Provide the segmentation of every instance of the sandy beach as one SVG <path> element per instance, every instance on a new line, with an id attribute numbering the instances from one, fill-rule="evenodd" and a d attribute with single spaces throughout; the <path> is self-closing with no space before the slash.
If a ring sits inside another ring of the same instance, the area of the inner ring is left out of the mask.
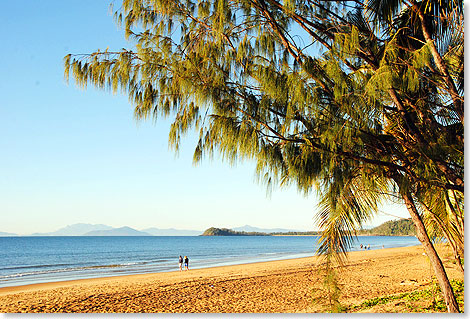
<path id="1" fill-rule="evenodd" d="M 85 313 L 119 312 L 178 313 L 189 312 L 242 313 L 246 312 L 265 313 L 325 312 L 324 304 L 313 300 L 324 295 L 322 280 L 321 260 L 317 257 L 198 269 L 182 272 L 176 271 L 172 272 L 91 279 L 0 288 L 0 312 L 5 313 L 30 312 L 70 312 Z M 351 252 L 346 265 L 339 271 L 338 280 L 341 291 L 339 301 L 345 305 L 354 305 L 371 298 L 411 291 L 427 286 L 432 280 L 433 272 L 427 257 L 423 253 L 421 246 L 396 248 Z M 450 253 L 441 246 L 440 252 L 451 279 L 463 280 L 463 274 L 449 261 Z M 381 312 L 380 308 L 375 308 L 373 312 Z"/>

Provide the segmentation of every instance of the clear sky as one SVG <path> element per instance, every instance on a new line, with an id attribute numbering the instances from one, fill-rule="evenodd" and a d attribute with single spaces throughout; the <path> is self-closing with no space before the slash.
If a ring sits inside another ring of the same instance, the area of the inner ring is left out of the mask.
<path id="1" fill-rule="evenodd" d="M 315 196 L 305 197 L 293 189 L 274 190 L 269 198 L 264 185 L 256 184 L 253 163 L 241 163 L 234 167 L 218 160 L 204 162 L 197 167 L 192 164 L 194 138 L 187 138 L 178 157 L 169 149 L 167 144 L 169 123 L 163 120 L 156 122 L 136 122 L 133 116 L 133 107 L 124 95 L 114 95 L 90 87 L 86 90 L 79 89 L 71 79 L 69 84 L 64 80 L 63 57 L 69 53 L 90 53 L 98 49 L 118 50 L 132 47 L 114 21 L 109 9 L 109 1 L 84 0 L 74 1 L 18 1 L 4 1 L 0 15 L 0 32 L 3 44 L 0 54 L 0 145 L 2 152 L 0 158 L 0 231 L 22 234 L 53 231 L 64 226 L 76 223 L 101 223 L 116 227 L 127 226 L 139 229 L 151 227 L 203 230 L 209 227 L 235 227 L 247 224 L 265 228 L 283 228 L 303 230 L 315 229 L 313 222 L 317 201 Z M 383 210 L 398 216 L 408 217 L 403 207 L 388 207 Z M 377 225 L 394 217 L 380 213 L 371 224 Z"/>

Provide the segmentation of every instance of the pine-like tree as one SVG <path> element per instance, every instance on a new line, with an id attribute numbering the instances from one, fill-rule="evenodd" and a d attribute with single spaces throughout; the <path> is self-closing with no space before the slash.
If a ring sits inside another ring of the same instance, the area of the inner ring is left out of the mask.
<path id="1" fill-rule="evenodd" d="M 195 162 L 217 151 L 230 161 L 253 159 L 257 161 L 257 174 L 268 183 L 294 184 L 306 193 L 317 189 L 321 199 L 318 221 L 323 231 L 320 252 L 341 259 L 357 230 L 375 213 L 380 202 L 389 196 L 398 196 L 406 204 L 425 250 L 431 261 L 450 312 L 459 311 L 442 263 L 428 236 L 444 236 L 451 244 L 457 259 L 463 253 L 464 135 L 464 38 L 462 1 L 412 0 L 325 1 L 317 0 L 125 0 L 114 17 L 125 28 L 127 37 L 135 42 L 134 49 L 117 52 L 100 51 L 87 55 L 68 55 L 65 59 L 66 78 L 70 72 L 77 83 L 126 92 L 134 106 L 137 119 L 164 116 L 174 119 L 168 141 L 178 150 L 181 136 L 191 128 L 200 134 L 194 155 Z"/>

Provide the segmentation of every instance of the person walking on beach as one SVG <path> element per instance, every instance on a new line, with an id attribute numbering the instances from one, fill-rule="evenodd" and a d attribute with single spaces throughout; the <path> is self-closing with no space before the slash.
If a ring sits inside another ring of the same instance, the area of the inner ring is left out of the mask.
<path id="1" fill-rule="evenodd" d="M 184 264 L 185 270 L 189 270 L 189 259 L 186 255 L 184 258 Z"/>
<path id="2" fill-rule="evenodd" d="M 183 258 L 180 254 L 179 259 L 179 268 L 181 272 L 182 270 L 183 262 Z"/>

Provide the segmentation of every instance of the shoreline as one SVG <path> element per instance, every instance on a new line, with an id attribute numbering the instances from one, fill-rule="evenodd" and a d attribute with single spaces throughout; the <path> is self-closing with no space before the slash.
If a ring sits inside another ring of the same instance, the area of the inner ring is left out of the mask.
<path id="1" fill-rule="evenodd" d="M 126 274 L 120 275 L 85 278 L 65 280 L 45 282 L 36 283 L 3 287 L 0 287 L 0 296 L 12 293 L 31 291 L 46 289 L 53 289 L 83 284 L 91 284 L 116 280 L 130 280 L 134 279 L 139 280 L 148 278 L 168 275 L 172 276 L 176 274 L 187 277 L 183 279 L 189 279 L 193 273 L 194 276 L 199 275 L 198 271 L 213 272 L 223 272 L 227 268 L 231 267 L 258 266 L 262 267 L 263 264 L 283 262 L 294 261 L 298 261 L 300 262 L 313 259 L 317 259 L 320 257 L 314 256 L 308 257 L 297 257 L 284 259 L 263 261 L 247 262 L 238 264 L 228 265 L 213 266 L 198 268 L 192 268 L 188 271 L 178 271 L 178 265 L 174 266 L 176 270 L 136 274 Z"/>
<path id="2" fill-rule="evenodd" d="M 95 260 L 91 263 L 81 263 L 82 259 L 77 259 L 77 262 L 69 260 L 63 267 L 51 265 L 48 261 L 42 260 L 42 263 L 48 266 L 45 270 L 32 268 L 23 271 L 25 275 L 21 274 L 21 270 L 16 272 L 6 272 L 0 283 L 0 288 L 19 286 L 49 282 L 56 282 L 107 277 L 116 277 L 125 275 L 160 273 L 177 270 L 176 263 L 165 255 L 161 262 L 149 262 L 150 258 L 136 259 L 123 261 L 115 258 L 110 262 L 102 262 Z M 238 254 L 226 256 L 222 258 L 205 258 L 210 255 L 197 258 L 192 260 L 191 265 L 195 269 L 208 268 L 229 265 L 235 265 L 268 261 L 291 259 L 314 256 L 316 252 L 304 244 L 300 250 L 298 247 L 292 248 L 300 251 L 291 253 L 282 251 L 276 253 L 266 252 L 261 249 L 261 253 L 249 255 L 238 252 Z M 357 241 L 351 249 L 351 251 L 360 251 L 359 243 L 363 243 L 366 247 L 370 244 L 370 250 L 381 249 L 383 248 L 382 241 L 386 248 L 401 247 L 407 247 L 407 245 L 415 245 L 419 243 L 415 238 L 399 240 L 394 241 L 391 236 L 385 236 L 385 239 L 372 239 L 372 236 L 357 237 Z M 316 236 L 304 235 L 289 236 L 286 237 L 311 238 L 316 238 Z M 309 238 L 308 242 L 313 241 Z M 315 241 L 313 249 L 317 242 Z"/>
<path id="3" fill-rule="evenodd" d="M 313 299 L 323 294 L 321 259 L 317 257 L 303 257 L 303 258 L 196 269 L 181 272 L 177 271 L 147 274 L 95 278 L 0 288 L 0 311 L 5 313 L 28 312 L 132 312 L 143 312 L 238 313 L 324 312 L 324 305 Z M 357 304 L 368 299 L 392 294 L 412 291 L 429 285 L 432 281 L 432 271 L 421 246 L 402 247 L 350 252 L 345 267 L 338 269 L 338 281 L 341 289 L 340 300 L 342 304 L 349 305 Z M 447 262 L 448 274 L 451 279 L 464 279 L 457 269 Z M 448 254 L 444 248 L 443 254 Z"/>
<path id="4" fill-rule="evenodd" d="M 93 280 L 108 279 L 132 276 L 141 276 L 161 274 L 177 272 L 179 273 L 178 264 L 175 262 L 174 270 L 149 271 L 139 272 L 135 272 L 129 271 L 128 273 L 124 272 L 117 275 L 111 275 L 109 272 L 94 276 L 89 276 L 77 274 L 70 275 L 69 278 L 65 277 L 60 279 L 49 281 L 25 282 L 7 286 L 0 286 L 0 296 L 2 291 L 11 288 L 17 288 L 27 286 L 35 286 L 45 284 L 49 285 L 72 282 Z M 273 259 L 259 258 L 252 256 L 246 256 L 238 261 L 219 262 L 215 264 L 204 265 L 203 263 L 195 267 L 190 263 L 190 270 L 196 270 L 209 269 L 223 267 L 247 265 L 268 262 L 272 262 L 308 258 L 313 258 L 312 253 L 297 253 L 289 256 L 278 259 Z"/>
<path id="5" fill-rule="evenodd" d="M 108 278 L 116 278 L 128 276 L 133 276 L 148 275 L 166 273 L 178 272 L 177 264 L 175 262 L 174 270 L 148 271 L 139 272 L 131 270 L 123 273 L 114 275 L 110 273 L 105 273 L 93 275 L 87 275 L 79 273 L 73 274 L 68 276 L 51 278 L 51 281 L 46 281 L 42 279 L 35 280 L 35 279 L 25 281 L 6 286 L 0 286 L 0 296 L 3 290 L 10 288 L 15 288 L 19 287 L 45 284 L 49 285 L 72 282 L 76 282 L 82 280 L 96 280 Z M 237 261 L 230 261 L 213 264 L 196 264 L 197 266 L 192 270 L 204 269 L 208 269 L 229 266 L 250 265 L 259 263 L 280 261 L 307 258 L 319 258 L 315 254 L 309 253 L 298 253 L 294 254 L 276 259 L 248 257 L 242 258 Z M 393 247 L 383 248 L 378 246 L 369 250 L 400 248 L 401 247 Z M 351 253 L 364 250 L 357 248 L 349 252 Z M 297 235 L 300 236 L 311 236 L 309 235 Z M 401 246 L 404 247 L 415 247 L 413 246 Z"/>

